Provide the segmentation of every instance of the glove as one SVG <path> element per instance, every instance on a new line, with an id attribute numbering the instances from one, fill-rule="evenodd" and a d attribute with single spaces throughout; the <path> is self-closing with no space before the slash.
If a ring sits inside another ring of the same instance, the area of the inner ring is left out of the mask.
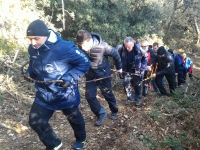
<path id="1" fill-rule="evenodd" d="M 66 88 L 70 85 L 69 84 L 63 80 L 62 81 L 64 82 L 58 82 L 57 85 L 61 87 Z"/>

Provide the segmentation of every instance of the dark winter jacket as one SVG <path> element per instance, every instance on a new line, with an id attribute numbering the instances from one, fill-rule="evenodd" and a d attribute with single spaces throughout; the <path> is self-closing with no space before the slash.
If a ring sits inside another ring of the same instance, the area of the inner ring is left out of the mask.
<path id="1" fill-rule="evenodd" d="M 129 72 L 137 74 L 144 73 L 144 72 L 146 68 L 148 59 L 148 55 L 147 55 L 146 51 L 145 51 L 141 49 L 139 44 L 134 44 L 134 46 L 131 52 L 132 53 L 133 53 L 132 57 L 133 55 L 132 61 L 132 65 L 129 65 L 128 63 L 129 59 L 128 61 L 128 56 L 130 52 L 128 52 L 124 46 L 124 45 L 118 50 L 122 60 L 122 66 L 123 72 Z"/>
<path id="2" fill-rule="evenodd" d="M 175 74 L 175 71 L 173 59 L 172 55 L 168 52 L 166 50 L 165 56 L 163 57 L 159 57 L 157 54 L 156 60 L 158 67 L 156 74 L 157 75 L 171 74 Z"/>
<path id="3" fill-rule="evenodd" d="M 176 54 L 172 54 L 175 67 L 175 73 L 179 73 L 180 71 L 184 69 L 184 64 L 182 60 L 180 55 Z"/>
<path id="4" fill-rule="evenodd" d="M 91 33 L 93 41 L 93 45 L 91 49 L 85 53 L 88 55 L 91 63 L 91 66 L 89 70 L 86 74 L 86 78 L 87 77 L 91 79 L 106 77 L 111 75 L 111 72 L 108 58 L 109 56 L 113 58 L 115 62 L 116 68 L 118 70 L 122 68 L 121 60 L 117 50 L 111 46 L 104 42 L 102 40 L 101 36 L 95 33 Z"/>
<path id="5" fill-rule="evenodd" d="M 86 73 L 90 66 L 90 62 L 87 56 L 78 48 L 77 48 L 73 42 L 66 41 L 62 40 L 60 36 L 56 33 L 50 29 L 50 35 L 44 44 L 40 48 L 36 49 L 30 44 L 28 50 L 30 57 L 30 63 L 27 72 L 30 76 L 36 80 L 42 81 L 55 80 L 63 80 L 69 84 L 69 87 L 65 88 L 58 85 L 58 83 L 34 83 L 37 90 L 35 100 L 35 102 L 47 109 L 54 110 L 60 110 L 73 107 L 79 105 L 80 101 L 80 96 L 77 83 L 80 78 Z"/>

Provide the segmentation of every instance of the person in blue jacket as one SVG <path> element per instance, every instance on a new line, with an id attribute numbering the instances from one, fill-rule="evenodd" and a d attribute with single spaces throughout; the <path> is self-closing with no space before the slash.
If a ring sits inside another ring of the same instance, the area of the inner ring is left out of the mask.
<path id="1" fill-rule="evenodd" d="M 122 64 L 123 76 L 122 75 L 123 81 L 124 91 L 125 91 L 127 98 L 126 104 L 131 104 L 129 103 L 133 100 L 135 100 L 136 104 L 136 106 L 140 106 L 141 105 L 142 93 L 142 86 L 141 82 L 143 79 L 147 64 L 148 60 L 148 55 L 145 50 L 142 49 L 139 44 L 138 45 L 132 37 L 126 37 L 124 40 L 123 45 L 118 51 L 122 60 Z M 134 88 L 134 92 L 133 94 L 132 87 Z"/>
<path id="2" fill-rule="evenodd" d="M 91 62 L 91 66 L 89 70 L 85 75 L 86 79 L 86 86 L 85 95 L 86 99 L 90 106 L 92 112 L 96 115 L 97 119 L 95 123 L 96 126 L 100 126 L 103 122 L 107 115 L 106 111 L 100 103 L 97 98 L 97 86 L 101 91 L 101 92 L 108 104 L 111 112 L 110 119 L 114 120 L 117 119 L 118 108 L 117 104 L 116 99 L 112 90 L 111 77 L 111 71 L 109 62 L 108 57 L 113 58 L 114 61 L 116 66 L 117 72 L 122 72 L 122 66 L 120 57 L 117 50 L 103 41 L 100 35 L 96 33 L 90 32 L 86 30 L 80 30 L 78 31 L 77 32 L 76 39 L 77 43 L 81 50 L 82 50 L 86 53 L 89 58 Z M 97 81 L 96 82 L 91 80 L 95 80 L 96 79 L 101 79 Z"/>
<path id="3" fill-rule="evenodd" d="M 177 77 L 178 81 L 178 86 L 181 86 L 184 82 L 183 78 L 184 64 L 180 55 L 179 54 L 175 54 L 173 49 L 168 49 L 168 53 L 169 51 L 172 55 L 174 63 L 175 71 L 175 76 Z"/>
<path id="4" fill-rule="evenodd" d="M 38 134 L 39 138 L 46 147 L 46 150 L 55 150 L 59 149 L 62 145 L 61 139 L 57 136 L 48 122 L 52 116 L 55 110 L 61 110 L 68 120 L 73 130 L 76 141 L 73 146 L 74 149 L 79 149 L 83 147 L 86 138 L 85 123 L 82 115 L 78 107 L 80 103 L 80 96 L 78 88 L 78 83 L 79 79 L 87 72 L 90 66 L 90 62 L 87 56 L 72 42 L 63 40 L 59 35 L 59 34 L 47 28 L 43 21 L 39 20 L 35 20 L 28 25 L 27 32 L 27 37 L 31 43 L 28 48 L 28 52 L 30 56 L 30 61 L 29 66 L 26 73 L 30 75 L 31 78 L 37 81 L 44 81 L 42 82 L 35 82 L 35 86 L 37 90 L 34 101 L 31 108 L 29 118 L 29 124 L 34 131 Z M 60 83 L 56 82 L 47 82 L 50 80 L 60 80 L 64 81 Z"/>

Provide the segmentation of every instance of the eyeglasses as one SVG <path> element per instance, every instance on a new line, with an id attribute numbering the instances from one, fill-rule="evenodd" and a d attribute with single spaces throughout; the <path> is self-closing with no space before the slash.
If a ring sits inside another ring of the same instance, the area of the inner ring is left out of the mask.
<path id="1" fill-rule="evenodd" d="M 140 46 L 143 47 L 148 47 L 146 46 Z"/>

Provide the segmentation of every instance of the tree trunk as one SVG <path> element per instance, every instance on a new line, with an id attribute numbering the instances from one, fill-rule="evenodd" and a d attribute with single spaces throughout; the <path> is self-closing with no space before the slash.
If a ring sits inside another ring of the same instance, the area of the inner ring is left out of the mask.
<path id="1" fill-rule="evenodd" d="M 62 8 L 63 18 L 62 23 L 63 21 L 63 30 L 65 30 L 65 15 L 64 4 L 64 0 L 62 0 Z"/>
<path id="2" fill-rule="evenodd" d="M 200 30 L 198 26 L 198 24 L 196 18 L 194 18 L 194 23 L 197 36 L 196 35 L 197 39 L 196 43 L 199 44 L 200 36 Z"/>

